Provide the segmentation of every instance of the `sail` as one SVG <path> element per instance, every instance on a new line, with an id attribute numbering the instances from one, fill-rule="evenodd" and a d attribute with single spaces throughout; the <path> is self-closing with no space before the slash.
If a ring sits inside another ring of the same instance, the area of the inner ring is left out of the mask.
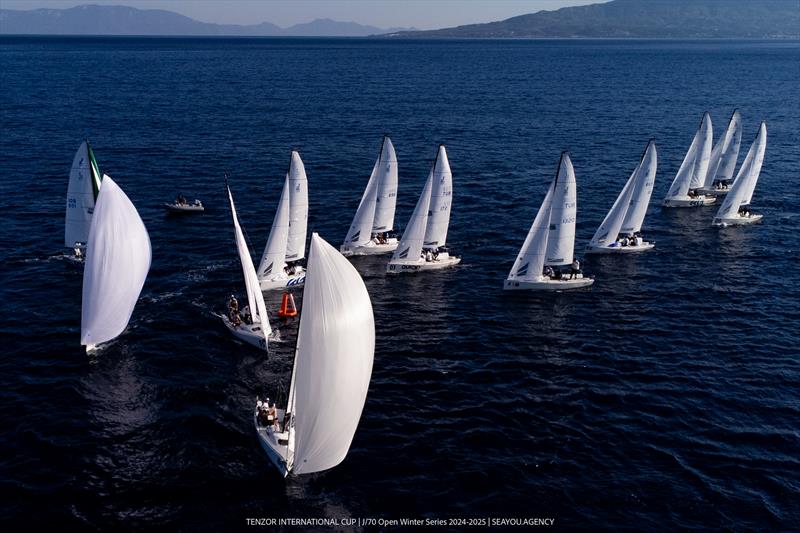
<path id="1" fill-rule="evenodd" d="M 639 232 L 646 214 L 653 188 L 657 169 L 657 153 L 655 143 L 652 139 L 648 145 L 636 170 L 635 187 L 620 232 L 624 234 L 633 234 Z"/>
<path id="2" fill-rule="evenodd" d="M 718 141 L 711 152 L 708 169 L 704 182 L 704 187 L 711 187 L 715 181 L 727 181 L 732 178 L 740 148 L 742 132 L 741 125 L 741 118 L 738 110 L 735 110 L 730 119 L 727 127 L 723 135 Z"/>
<path id="3" fill-rule="evenodd" d="M 759 176 L 766 146 L 766 125 L 762 122 L 756 138 L 747 153 L 735 180 L 714 219 L 728 219 L 736 217 L 741 206 L 749 205 L 757 181 Z"/>
<path id="4" fill-rule="evenodd" d="M 673 182 L 667 194 L 667 199 L 686 196 L 690 188 L 695 188 L 701 186 L 700 180 L 695 177 L 702 168 L 703 181 L 708 167 L 708 160 L 710 156 L 710 147 L 712 140 L 711 118 L 709 114 L 705 113 Z"/>
<path id="5" fill-rule="evenodd" d="M 374 217 L 376 212 L 376 197 L 378 190 L 381 171 L 381 157 L 379 157 L 375 164 L 353 220 L 344 241 L 344 245 L 358 245 L 367 243 L 372 239 Z"/>
<path id="6" fill-rule="evenodd" d="M 307 232 L 308 210 L 308 184 L 304 165 L 298 152 L 293 150 L 291 154 L 291 158 L 288 176 L 290 187 L 290 216 L 288 240 L 286 255 L 286 261 L 295 261 L 305 257 L 305 245 Z"/>
<path id="7" fill-rule="evenodd" d="M 406 260 L 409 261 L 416 261 L 420 259 L 423 247 L 423 241 L 425 233 L 431 196 L 433 173 L 433 168 L 429 175 L 409 222 L 405 229 L 398 246 L 393 253 L 392 261 Z"/>
<path id="8" fill-rule="evenodd" d="M 632 198 L 636 183 L 638 166 L 631 175 L 609 211 L 589 243 L 592 246 L 607 246 L 616 241 L 621 228 Z"/>
<path id="9" fill-rule="evenodd" d="M 237 249 L 242 267 L 247 294 L 248 302 L 251 312 L 251 316 L 254 323 L 261 323 L 261 329 L 266 341 L 271 330 L 267 315 L 265 304 L 254 265 L 243 233 L 239 223 L 234 203 L 230 189 L 227 188 L 232 216 L 235 232 L 235 238 Z"/>
<path id="10" fill-rule="evenodd" d="M 576 196 L 576 181 L 573 166 L 567 152 L 562 153 L 558 172 L 553 189 L 552 204 L 550 214 L 547 244 L 545 255 L 545 263 L 549 265 L 567 265 L 572 263 L 573 259 L 577 205 Z"/>
<path id="11" fill-rule="evenodd" d="M 555 178 L 550 186 L 543 202 L 531 226 L 524 242 L 508 276 L 509 280 L 537 281 L 542 277 L 544 261 L 553 191 L 555 184 Z"/>
<path id="12" fill-rule="evenodd" d="M 752 160 L 751 166 L 747 173 L 748 178 L 747 189 L 743 197 L 742 205 L 750 205 L 752 198 L 760 173 L 764 158 L 767 140 L 767 132 L 766 123 L 762 121 L 756 139 L 753 143 L 756 147 Z"/>
<path id="13" fill-rule="evenodd" d="M 96 199 L 99 192 L 101 176 L 95 158 L 88 141 L 84 141 L 80 146 L 75 154 L 70 172 L 66 203 L 65 226 L 65 247 L 73 248 L 77 243 L 85 244 L 88 240 L 91 221 Z"/>
<path id="14" fill-rule="evenodd" d="M 289 208 L 290 184 L 287 176 L 284 184 L 269 236 L 257 271 L 257 275 L 259 279 L 270 279 L 284 273 L 283 267 L 285 262 L 289 229 Z"/>
<path id="15" fill-rule="evenodd" d="M 294 396 L 294 452 L 292 471 L 297 474 L 306 474 L 328 469 L 340 463 L 346 456 L 358 425 L 366 398 L 372 371 L 375 343 L 375 328 L 372 307 L 366 287 L 356 269 L 336 250 L 314 233 L 311 239 L 302 313 L 299 326 L 293 386 L 289 396 Z"/>
<path id="16" fill-rule="evenodd" d="M 452 197 L 452 175 L 444 145 L 440 145 L 432 170 L 433 177 L 429 210 L 429 215 L 424 240 L 424 245 L 427 249 L 445 246 L 449 223 Z"/>
<path id="17" fill-rule="evenodd" d="M 104 175 L 94 211 L 88 238 L 82 290 L 81 345 L 91 346 L 114 339 L 124 331 L 128 324 L 151 265 L 151 245 L 148 233 L 136 209 L 124 192 L 109 176 Z"/>
<path id="18" fill-rule="evenodd" d="M 387 232 L 393 229 L 398 185 L 398 164 L 394 148 L 390 138 L 386 135 L 376 167 L 380 164 L 377 174 L 378 184 L 372 231 L 377 232 Z"/>

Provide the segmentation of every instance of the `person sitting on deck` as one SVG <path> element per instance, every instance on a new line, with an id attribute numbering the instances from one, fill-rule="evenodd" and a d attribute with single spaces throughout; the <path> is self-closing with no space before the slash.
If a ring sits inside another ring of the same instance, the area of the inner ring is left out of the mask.
<path id="1" fill-rule="evenodd" d="M 568 279 L 573 279 L 577 277 L 577 275 L 581 273 L 580 267 L 580 263 L 577 258 L 574 258 L 570 269 L 570 278 Z"/>
<path id="2" fill-rule="evenodd" d="M 697 196 L 697 194 L 695 190 L 694 189 L 690 189 L 687 194 L 691 198 L 696 198 Z"/>
<path id="3" fill-rule="evenodd" d="M 231 295 L 228 304 L 228 317 L 231 323 L 235 326 L 241 325 L 241 319 L 239 315 L 239 304 L 237 300 L 234 295 Z"/>
<path id="4" fill-rule="evenodd" d="M 439 248 L 437 248 L 432 251 L 432 260 L 434 261 L 438 261 L 439 252 Z"/>
<path id="5" fill-rule="evenodd" d="M 425 252 L 425 261 L 427 262 L 431 262 L 432 260 L 432 255 L 430 249 L 427 249 Z"/>
<path id="6" fill-rule="evenodd" d="M 252 324 L 252 318 L 251 311 L 249 305 L 246 305 L 243 309 L 241 314 L 242 318 L 245 324 Z"/>
<path id="7" fill-rule="evenodd" d="M 552 267 L 548 265 L 546 265 L 543 270 L 543 276 L 549 279 L 553 279 L 555 274 Z"/>
<path id="8" fill-rule="evenodd" d="M 179 193 L 176 198 L 176 204 L 180 205 L 184 205 L 186 204 L 186 200 L 184 196 L 183 195 Z"/>

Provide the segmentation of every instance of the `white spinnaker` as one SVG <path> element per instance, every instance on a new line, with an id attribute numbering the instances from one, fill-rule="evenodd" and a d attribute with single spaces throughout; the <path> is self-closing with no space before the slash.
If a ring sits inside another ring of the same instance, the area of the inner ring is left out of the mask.
<path id="1" fill-rule="evenodd" d="M 90 146 L 87 141 L 83 141 L 75 154 L 70 172 L 66 203 L 65 224 L 65 247 L 72 248 L 77 243 L 85 244 L 88 240 L 93 210 L 100 186 L 100 174 Z"/>
<path id="2" fill-rule="evenodd" d="M 703 117 L 690 146 L 671 186 L 667 194 L 667 199 L 686 196 L 690 188 L 700 187 L 707 171 L 713 133 L 711 125 L 710 115 L 706 112 Z"/>
<path id="3" fill-rule="evenodd" d="M 704 113 L 700 129 L 701 135 L 691 179 L 690 182 L 690 189 L 698 188 L 703 186 L 708 169 L 713 142 L 713 130 L 710 115 L 708 112 Z"/>
<path id="4" fill-rule="evenodd" d="M 532 224 L 508 277 L 509 280 L 537 281 L 541 279 L 543 272 L 544 261 L 553 191 L 555 183 L 555 179 L 549 186 L 544 200 Z"/>
<path id="5" fill-rule="evenodd" d="M 433 176 L 428 220 L 423 245 L 427 248 L 434 248 L 445 246 L 449 223 L 452 198 L 452 174 L 444 145 L 440 145 L 431 171 Z"/>
<path id="6" fill-rule="evenodd" d="M 291 154 L 291 158 L 288 176 L 290 187 L 290 221 L 286 257 L 286 261 L 295 261 L 305 257 L 305 245 L 307 233 L 308 209 L 308 183 L 305 168 L 298 152 L 293 150 Z"/>
<path id="7" fill-rule="evenodd" d="M 361 199 L 353 220 L 344 241 L 344 245 L 363 245 L 367 243 L 371 240 L 373 231 L 373 225 L 376 209 L 376 197 L 379 186 L 379 177 L 381 165 L 380 155 L 375 164 L 364 192 Z"/>
<path id="8" fill-rule="evenodd" d="M 656 175 L 657 167 L 657 153 L 655 142 L 651 140 L 648 145 L 636 171 L 636 185 L 620 231 L 625 234 L 633 234 L 640 231 L 647 211 Z"/>
<path id="9" fill-rule="evenodd" d="M 607 246 L 616 241 L 622 226 L 635 189 L 638 166 L 631 175 L 609 211 L 589 243 L 592 246 Z"/>
<path id="10" fill-rule="evenodd" d="M 136 209 L 124 192 L 109 176 L 104 175 L 93 215 L 88 239 L 83 277 L 81 326 L 81 344 L 89 346 L 112 340 L 122 333 L 127 326 L 147 276 L 151 263 L 151 243 L 146 229 Z"/>
<path id="11" fill-rule="evenodd" d="M 284 266 L 287 248 L 289 229 L 289 211 L 290 183 L 287 175 L 282 191 L 269 236 L 257 271 L 258 279 L 271 279 L 284 274 Z"/>
<path id="12" fill-rule="evenodd" d="M 236 245 L 242 268 L 247 294 L 248 302 L 251 312 L 251 316 L 254 323 L 261 323 L 261 330 L 266 341 L 271 331 L 271 327 L 269 323 L 264 300 L 260 287 L 259 282 L 242 229 L 239 223 L 237 214 L 231 192 L 229 188 L 227 188 L 233 222 L 234 224 Z"/>
<path id="13" fill-rule="evenodd" d="M 372 231 L 377 232 L 387 232 L 393 229 L 398 186 L 398 164 L 395 151 L 391 139 L 385 135 L 377 166 L 380 164 L 377 176 L 378 184 Z"/>
<path id="14" fill-rule="evenodd" d="M 360 419 L 370 383 L 375 347 L 375 329 L 373 313 L 369 295 L 361 277 L 348 260 L 315 233 L 311 239 L 302 313 L 299 326 L 293 387 L 289 395 L 294 397 L 294 451 L 292 471 L 297 474 L 312 473 L 328 469 L 340 463 L 347 454 Z"/>
<path id="15" fill-rule="evenodd" d="M 760 175 L 761 169 L 763 162 L 767 141 L 767 130 L 766 123 L 762 121 L 756 139 L 753 143 L 756 147 L 752 162 L 751 167 L 747 174 L 748 178 L 747 190 L 743 197 L 742 205 L 750 205 L 755 188 Z"/>
<path id="16" fill-rule="evenodd" d="M 430 203 L 433 177 L 433 170 L 431 170 L 422 192 L 419 198 L 408 225 L 405 229 L 398 246 L 393 253 L 392 261 L 404 261 L 415 262 L 420 259 L 423 245 L 428 217 L 428 212 Z"/>
<path id="17" fill-rule="evenodd" d="M 704 187 L 711 187 L 715 180 L 720 181 L 725 181 L 730 180 L 733 176 L 740 148 L 742 132 L 741 125 L 741 117 L 737 109 L 735 110 L 730 119 L 727 127 L 723 135 L 718 141 L 711 152 L 708 169 L 704 182 Z"/>
<path id="18" fill-rule="evenodd" d="M 573 167 L 568 153 L 564 152 L 561 157 L 558 173 L 554 186 L 550 214 L 548 235 L 545 256 L 545 263 L 553 266 L 571 264 L 573 260 L 577 205 L 576 198 L 576 181 Z"/>

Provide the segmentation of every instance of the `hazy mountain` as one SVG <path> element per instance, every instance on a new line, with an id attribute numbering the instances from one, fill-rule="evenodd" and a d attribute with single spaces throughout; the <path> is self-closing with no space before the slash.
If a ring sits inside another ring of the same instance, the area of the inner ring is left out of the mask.
<path id="1" fill-rule="evenodd" d="M 437 30 L 389 33 L 389 36 L 416 37 L 493 38 L 758 38 L 800 38 L 800 0 L 614 0 L 606 3 L 564 8 L 552 11 L 541 11 L 496 22 L 468 25 Z"/>
<path id="2" fill-rule="evenodd" d="M 0 9 L 0 34 L 50 34 L 73 35 L 189 35 L 204 36 L 213 35 L 244 36 L 365 36 L 397 31 L 349 22 L 341 22 L 328 19 L 320 19 L 307 23 L 295 25 L 285 29 L 267 22 L 253 25 L 226 25 L 201 22 L 173 12 L 162 10 L 142 10 L 125 6 L 84 5 L 66 9 L 38 9 L 26 11 Z"/>

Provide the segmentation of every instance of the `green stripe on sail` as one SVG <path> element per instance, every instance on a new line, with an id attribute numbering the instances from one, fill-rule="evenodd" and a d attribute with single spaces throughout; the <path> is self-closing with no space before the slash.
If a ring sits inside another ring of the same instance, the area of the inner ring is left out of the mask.
<path id="1" fill-rule="evenodd" d="M 95 201 L 99 193 L 100 183 L 102 178 L 100 172 L 99 167 L 96 161 L 93 151 L 87 140 L 87 147 L 90 160 L 90 168 L 92 179 L 93 194 Z"/>

